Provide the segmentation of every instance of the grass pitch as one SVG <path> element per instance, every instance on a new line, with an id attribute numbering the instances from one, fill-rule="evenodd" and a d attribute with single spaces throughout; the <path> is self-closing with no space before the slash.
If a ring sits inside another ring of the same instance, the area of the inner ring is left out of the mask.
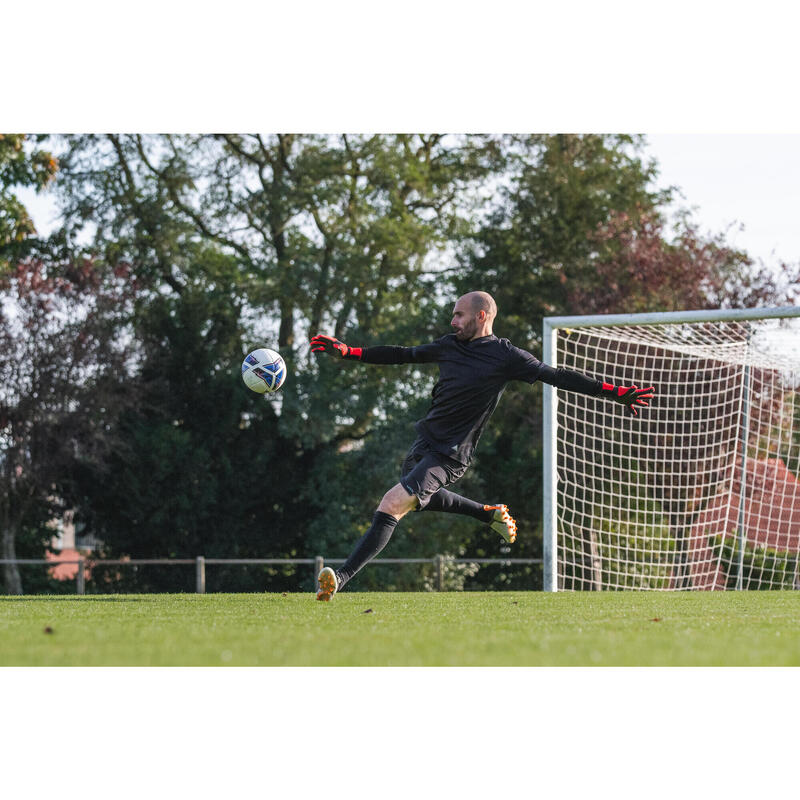
<path id="1" fill-rule="evenodd" d="M 353 592 L 340 594 L 330 603 L 317 603 L 312 594 L 262 594 L 66 596 L 0 597 L 0 666 L 622 666 L 800 666 L 800 592 L 660 593 L 365 593 Z"/>

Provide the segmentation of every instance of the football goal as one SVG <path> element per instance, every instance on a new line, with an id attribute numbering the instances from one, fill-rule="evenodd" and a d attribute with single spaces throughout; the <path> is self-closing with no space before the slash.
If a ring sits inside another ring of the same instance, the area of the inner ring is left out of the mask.
<path id="1" fill-rule="evenodd" d="M 655 399 L 636 416 L 608 401 L 544 386 L 544 589 L 548 590 L 667 590 L 800 589 L 800 310 L 788 308 L 545 318 L 542 359 L 551 365 L 573 369 L 621 385 L 655 386 Z"/>

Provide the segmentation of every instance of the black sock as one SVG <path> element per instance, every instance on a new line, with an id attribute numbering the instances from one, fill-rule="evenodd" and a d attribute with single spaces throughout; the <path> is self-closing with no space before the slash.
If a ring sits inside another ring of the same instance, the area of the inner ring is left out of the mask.
<path id="1" fill-rule="evenodd" d="M 484 505 L 445 489 L 440 489 L 431 497 L 426 505 L 422 510 L 428 510 L 459 514 L 471 516 L 487 524 L 492 521 L 495 512 L 484 510 Z"/>
<path id="2" fill-rule="evenodd" d="M 376 511 L 371 526 L 358 542 L 343 566 L 336 570 L 338 582 L 338 591 L 361 569 L 386 546 L 397 524 L 398 520 L 393 516 L 384 512 Z"/>

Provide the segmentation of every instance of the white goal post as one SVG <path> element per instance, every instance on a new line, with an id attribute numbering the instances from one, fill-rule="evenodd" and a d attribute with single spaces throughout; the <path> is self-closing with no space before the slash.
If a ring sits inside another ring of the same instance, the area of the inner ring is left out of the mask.
<path id="1" fill-rule="evenodd" d="M 544 386 L 543 454 L 544 458 L 544 590 L 646 590 L 800 589 L 800 307 L 777 308 L 544 318 L 542 361 L 620 385 L 655 386 L 655 399 L 636 416 L 610 401 Z"/>

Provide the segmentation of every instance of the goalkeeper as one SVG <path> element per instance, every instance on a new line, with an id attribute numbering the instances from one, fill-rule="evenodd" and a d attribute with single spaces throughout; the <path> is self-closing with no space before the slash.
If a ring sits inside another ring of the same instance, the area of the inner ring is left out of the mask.
<path id="1" fill-rule="evenodd" d="M 563 389 L 593 396 L 603 396 L 625 406 L 636 416 L 638 406 L 646 406 L 655 393 L 653 388 L 615 386 L 570 370 L 555 369 L 541 362 L 528 352 L 493 334 L 492 329 L 497 312 L 495 301 L 487 292 L 471 292 L 460 297 L 455 304 L 451 324 L 455 332 L 428 344 L 412 347 L 389 346 L 351 347 L 332 337 L 318 334 L 311 341 L 311 351 L 372 364 L 439 363 L 439 378 L 433 389 L 431 406 L 425 418 L 416 423 L 417 436 L 402 465 L 400 482 L 386 492 L 375 513 L 371 526 L 359 541 L 342 567 L 337 570 L 325 566 L 318 576 L 317 600 L 328 600 L 386 546 L 399 520 L 411 510 L 438 511 L 471 516 L 489 525 L 511 544 L 516 540 L 516 525 L 505 504 L 487 505 L 461 496 L 445 488 L 465 475 L 479 438 L 508 381 L 517 380 L 533 383 L 538 380 Z"/>

